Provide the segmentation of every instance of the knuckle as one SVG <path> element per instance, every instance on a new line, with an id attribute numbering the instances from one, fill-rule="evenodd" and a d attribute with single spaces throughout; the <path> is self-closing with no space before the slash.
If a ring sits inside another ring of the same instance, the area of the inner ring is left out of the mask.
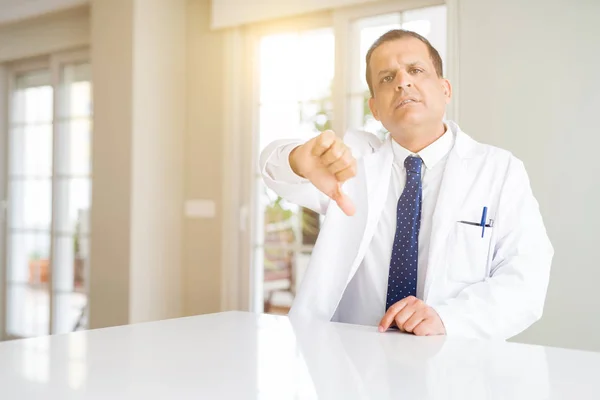
<path id="1" fill-rule="evenodd" d="M 320 145 L 327 146 L 331 145 L 334 140 L 334 135 L 332 131 L 324 131 L 319 136 L 317 141 Z"/>
<path id="2" fill-rule="evenodd" d="M 344 155 L 344 149 L 343 149 L 336 144 L 335 143 L 331 149 L 331 153 L 333 157 L 337 160 L 337 159 L 341 159 Z"/>
<path id="3" fill-rule="evenodd" d="M 330 142 L 334 142 L 336 138 L 336 137 L 335 133 L 331 130 L 326 130 L 321 133 L 321 135 L 320 135 L 323 140 L 327 140 Z"/>

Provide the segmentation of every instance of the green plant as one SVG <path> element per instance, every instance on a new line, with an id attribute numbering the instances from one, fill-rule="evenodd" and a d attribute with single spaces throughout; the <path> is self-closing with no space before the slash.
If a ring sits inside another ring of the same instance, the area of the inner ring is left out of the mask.
<path id="1" fill-rule="evenodd" d="M 288 209 L 284 209 L 281 204 L 283 199 L 281 196 L 277 196 L 275 200 L 265 207 L 265 224 L 285 221 L 289 219 L 293 216 L 293 211 Z"/>
<path id="2" fill-rule="evenodd" d="M 41 252 L 37 250 L 35 250 L 31 252 L 30 251 L 29 258 L 32 261 L 39 261 L 42 257 Z"/>

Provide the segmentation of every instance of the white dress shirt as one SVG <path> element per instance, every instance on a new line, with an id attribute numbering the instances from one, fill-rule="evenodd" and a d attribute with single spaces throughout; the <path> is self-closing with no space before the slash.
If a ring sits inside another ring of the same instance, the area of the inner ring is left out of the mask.
<path id="1" fill-rule="evenodd" d="M 385 312 L 389 266 L 396 227 L 397 204 L 406 182 L 406 170 L 403 162 L 409 155 L 415 155 L 392 139 L 394 159 L 390 180 L 390 190 L 374 235 L 359 268 L 347 287 L 341 300 L 333 320 L 348 323 L 374 326 L 378 325 Z M 440 138 L 417 154 L 423 161 L 422 176 L 422 191 L 423 197 L 420 227 L 417 284 L 417 297 L 423 299 L 424 286 L 428 263 L 429 243 L 431 234 L 432 220 L 448 155 L 454 144 L 454 136 L 448 129 Z"/>

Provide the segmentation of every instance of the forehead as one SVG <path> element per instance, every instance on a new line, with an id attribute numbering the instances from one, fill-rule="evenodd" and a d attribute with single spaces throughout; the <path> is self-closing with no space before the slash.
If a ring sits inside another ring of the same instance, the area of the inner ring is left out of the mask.
<path id="1" fill-rule="evenodd" d="M 386 42 L 375 49 L 371 55 L 370 65 L 374 73 L 379 70 L 399 65 L 414 63 L 420 63 L 428 65 L 433 65 L 427 45 L 420 40 L 412 37 L 407 37 Z"/>

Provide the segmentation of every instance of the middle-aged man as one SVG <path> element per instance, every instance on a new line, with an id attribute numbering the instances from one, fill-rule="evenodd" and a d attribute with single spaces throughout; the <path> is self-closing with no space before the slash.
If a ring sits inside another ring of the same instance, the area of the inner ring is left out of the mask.
<path id="1" fill-rule="evenodd" d="M 326 215 L 309 265 L 290 312 L 291 317 L 306 317 L 379 327 L 382 332 L 393 326 L 416 335 L 453 335 L 505 339 L 518 334 L 540 318 L 543 310 L 553 252 L 523 163 L 507 151 L 479 143 L 460 130 L 456 123 L 443 120 L 452 92 L 451 84 L 443 76 L 442 61 L 438 53 L 425 38 L 411 31 L 391 30 L 378 39 L 366 54 L 366 78 L 371 94 L 369 105 L 374 116 L 390 133 L 384 142 L 367 132 L 347 132 L 343 141 L 329 130 L 304 143 L 292 140 L 279 140 L 270 145 L 261 153 L 260 166 L 264 180 L 269 187 L 288 200 Z"/>

